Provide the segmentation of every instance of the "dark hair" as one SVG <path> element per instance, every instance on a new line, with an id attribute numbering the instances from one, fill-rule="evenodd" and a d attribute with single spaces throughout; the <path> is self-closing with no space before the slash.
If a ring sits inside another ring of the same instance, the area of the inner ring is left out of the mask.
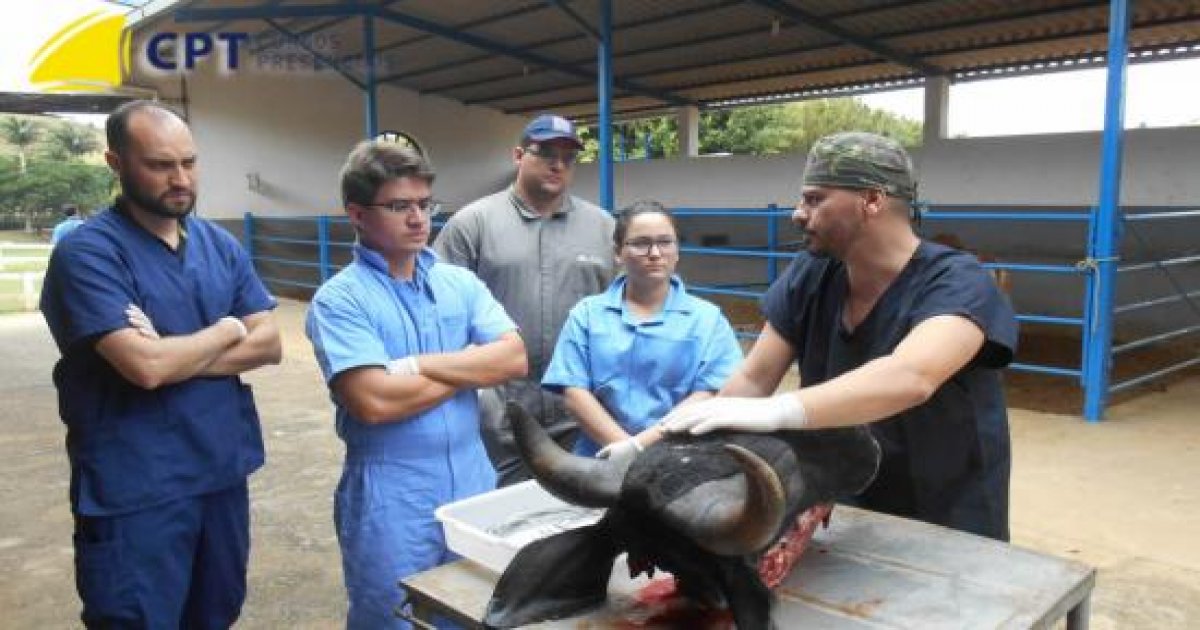
<path id="1" fill-rule="evenodd" d="M 629 225 L 635 217 L 645 214 L 660 214 L 667 218 L 674 230 L 678 235 L 679 227 L 675 218 L 663 204 L 652 200 L 639 200 L 621 209 L 615 214 L 614 242 L 616 249 L 620 249 L 624 244 Z"/>
<path id="2" fill-rule="evenodd" d="M 421 155 L 412 149 L 392 142 L 376 140 L 367 140 L 359 143 L 350 153 L 341 171 L 341 188 L 343 204 L 354 203 L 364 205 L 373 203 L 379 188 L 390 181 L 404 177 L 420 179 L 431 185 L 435 178 L 435 171 Z"/>
<path id="3" fill-rule="evenodd" d="M 146 111 L 162 116 L 169 116 L 182 119 L 178 114 L 168 107 L 160 103 L 147 100 L 135 100 L 121 104 L 107 118 L 105 128 L 108 149 L 121 156 L 129 144 L 129 136 L 128 132 L 129 120 L 135 113 Z"/>
<path id="4" fill-rule="evenodd" d="M 76 206 L 72 204 L 65 204 L 62 208 L 62 212 L 65 216 L 69 217 L 74 216 L 79 212 Z"/>

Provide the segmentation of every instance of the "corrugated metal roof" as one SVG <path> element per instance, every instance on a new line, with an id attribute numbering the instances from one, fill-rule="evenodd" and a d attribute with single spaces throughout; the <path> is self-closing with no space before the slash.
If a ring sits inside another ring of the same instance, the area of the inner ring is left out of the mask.
<path id="1" fill-rule="evenodd" d="M 1089 0 L 621 0 L 613 2 L 613 64 L 616 80 L 614 113 L 632 115 L 685 103 L 706 107 L 918 84 L 929 74 L 946 74 L 955 82 L 1016 72 L 1043 72 L 1102 63 L 1107 41 L 1108 2 Z M 187 0 L 160 14 L 169 24 L 175 10 L 193 11 L 188 20 L 204 17 L 204 10 L 237 8 L 280 13 L 314 7 L 353 9 L 366 4 L 379 9 L 375 36 L 380 82 L 518 114 L 553 109 L 578 118 L 596 115 L 595 75 L 599 0 L 386 0 L 340 4 L 330 0 Z M 1138 0 L 1131 2 L 1133 19 L 1129 42 L 1136 59 L 1200 56 L 1200 0 Z M 337 37 L 342 58 L 350 63 L 363 56 L 360 17 L 275 17 L 275 24 L 291 35 Z M 250 19 L 187 21 L 172 28 L 197 30 L 221 22 L 225 30 L 279 33 L 258 16 Z"/>

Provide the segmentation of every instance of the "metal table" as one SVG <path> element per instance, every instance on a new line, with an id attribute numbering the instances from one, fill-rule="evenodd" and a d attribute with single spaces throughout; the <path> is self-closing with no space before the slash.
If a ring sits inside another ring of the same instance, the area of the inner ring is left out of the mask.
<path id="1" fill-rule="evenodd" d="M 828 529 L 819 529 L 793 572 L 775 592 L 778 599 L 771 616 L 780 629 L 809 627 L 835 629 L 888 628 L 1048 628 L 1065 616 L 1068 630 L 1087 629 L 1090 595 L 1095 583 L 1095 569 L 1083 564 L 932 525 L 844 506 L 836 507 Z M 498 576 L 466 559 L 403 579 L 418 618 L 427 619 L 431 611 L 444 615 L 469 628 L 477 628 Z M 538 624 L 538 628 L 627 627 L 636 593 L 647 579 L 630 580 L 621 558 L 610 582 L 608 604 L 578 618 Z"/>

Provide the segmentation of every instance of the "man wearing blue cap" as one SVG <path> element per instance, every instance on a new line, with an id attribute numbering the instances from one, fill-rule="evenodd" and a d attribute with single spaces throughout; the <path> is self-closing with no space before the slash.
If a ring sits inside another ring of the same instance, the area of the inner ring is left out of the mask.
<path id="1" fill-rule="evenodd" d="M 517 171 L 516 180 L 508 189 L 472 202 L 450 218 L 433 245 L 442 259 L 474 270 L 519 326 L 528 354 L 529 375 L 481 393 L 482 429 L 487 450 L 503 486 L 530 478 L 518 455 L 510 427 L 504 425 L 503 400 L 514 400 L 526 407 L 566 449 L 572 449 L 579 429 L 558 395 L 543 391 L 539 385 L 568 313 L 580 298 L 602 292 L 613 278 L 614 259 L 610 241 L 615 223 L 609 214 L 597 206 L 567 193 L 582 144 L 571 121 L 549 113 L 535 118 L 524 128 L 519 145 L 511 151 Z"/>

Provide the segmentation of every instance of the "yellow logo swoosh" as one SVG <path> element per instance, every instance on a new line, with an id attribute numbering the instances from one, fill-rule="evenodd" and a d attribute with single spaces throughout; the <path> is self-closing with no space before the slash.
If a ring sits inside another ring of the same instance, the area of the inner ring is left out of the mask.
<path id="1" fill-rule="evenodd" d="M 94 92 L 107 91 L 122 84 L 129 71 L 130 43 L 124 16 L 102 9 L 87 14 L 68 24 L 57 32 L 35 52 L 30 61 L 31 71 L 29 81 L 36 89 L 46 92 Z"/>

